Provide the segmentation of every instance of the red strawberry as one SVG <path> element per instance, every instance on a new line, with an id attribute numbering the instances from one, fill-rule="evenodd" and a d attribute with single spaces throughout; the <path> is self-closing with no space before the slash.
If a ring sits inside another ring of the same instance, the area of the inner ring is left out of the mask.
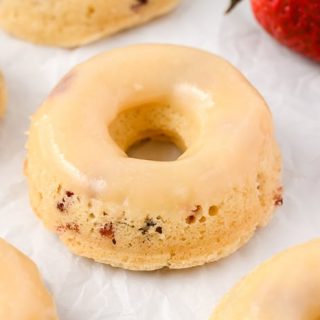
<path id="1" fill-rule="evenodd" d="M 315 60 L 320 62 L 320 0 L 251 0 L 252 9 L 258 22 L 275 38 L 281 43 L 286 46 Z M 228 12 L 241 0 L 232 0 Z"/>

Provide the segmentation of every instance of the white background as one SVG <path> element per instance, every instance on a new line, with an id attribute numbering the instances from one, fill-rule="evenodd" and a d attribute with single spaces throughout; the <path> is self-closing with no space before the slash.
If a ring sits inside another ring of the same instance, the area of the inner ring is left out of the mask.
<path id="1" fill-rule="evenodd" d="M 61 320 L 148 319 L 172 319 L 176 320 L 207 319 L 218 299 L 239 279 L 262 261 L 284 248 L 318 236 L 320 225 L 320 66 L 291 52 L 277 43 L 264 32 L 255 21 L 250 11 L 249 1 L 244 1 L 229 17 L 223 14 L 228 1 L 200 0 L 184 0 L 181 6 L 173 13 L 149 24 L 73 51 L 37 46 L 13 39 L 0 31 L 0 68 L 4 73 L 8 84 L 9 100 L 8 112 L 4 120 L 0 122 L 0 236 L 5 238 L 31 257 L 38 265 L 48 286 L 55 297 Z M 59 79 L 74 65 L 104 50 L 136 43 L 147 43 L 151 42 L 182 44 L 202 48 L 222 55 L 239 68 L 258 89 L 266 99 L 273 113 L 277 137 L 283 153 L 284 167 L 284 206 L 277 210 L 276 216 L 266 228 L 259 230 L 249 244 L 231 256 L 218 263 L 181 271 L 170 271 L 166 270 L 149 273 L 135 273 L 102 265 L 74 256 L 58 241 L 57 237 L 46 230 L 33 214 L 28 203 L 26 182 L 22 170 L 24 155 L 25 134 L 29 125 L 29 118 Z"/>

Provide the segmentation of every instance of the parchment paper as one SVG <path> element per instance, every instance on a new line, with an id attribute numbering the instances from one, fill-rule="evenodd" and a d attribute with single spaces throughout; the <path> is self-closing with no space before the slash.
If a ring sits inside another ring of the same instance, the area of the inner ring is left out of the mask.
<path id="1" fill-rule="evenodd" d="M 100 320 L 105 319 L 138 320 L 163 319 L 184 320 L 207 319 L 216 303 L 235 282 L 261 262 L 275 253 L 290 246 L 320 235 L 320 66 L 280 46 L 259 27 L 252 16 L 248 1 L 244 1 L 230 16 L 222 15 L 228 1 L 200 0 L 184 0 L 180 8 L 170 15 L 157 20 L 149 24 L 73 51 L 37 46 L 14 39 L 0 31 L 0 66 L 7 80 L 9 95 L 8 112 L 4 120 L 0 122 L 0 236 L 5 238 L 33 259 L 39 267 L 47 285 L 55 297 L 61 320 Z M 240 69 L 265 97 L 273 113 L 277 136 L 283 153 L 285 198 L 283 207 L 277 210 L 276 216 L 266 228 L 259 230 L 249 244 L 231 256 L 217 263 L 182 271 L 160 271 L 149 273 L 135 273 L 98 264 L 72 255 L 57 238 L 46 230 L 32 212 L 28 200 L 26 183 L 22 171 L 24 155 L 25 133 L 29 125 L 29 118 L 59 79 L 74 65 L 98 53 L 111 48 L 137 43 L 150 43 L 148 42 L 181 44 L 194 46 L 218 53 L 228 59 Z"/>

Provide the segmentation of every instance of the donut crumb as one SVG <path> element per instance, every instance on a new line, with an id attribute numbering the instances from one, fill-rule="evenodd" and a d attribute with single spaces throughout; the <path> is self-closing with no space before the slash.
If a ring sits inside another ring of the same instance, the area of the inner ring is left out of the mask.
<path id="1" fill-rule="evenodd" d="M 143 227 L 142 227 L 138 229 L 144 236 L 150 229 L 151 228 L 152 228 L 158 224 L 152 220 L 154 219 L 146 217 Z"/>
<path id="2" fill-rule="evenodd" d="M 96 10 L 94 6 L 90 5 L 87 7 L 86 14 L 86 15 L 89 19 L 90 18 L 95 14 Z"/>
<path id="3" fill-rule="evenodd" d="M 63 233 L 67 231 L 67 230 L 77 232 L 75 233 L 80 233 L 80 228 L 78 224 L 73 222 L 71 223 L 67 223 L 64 225 L 62 224 L 56 227 L 56 231 L 59 233 Z"/>
<path id="4" fill-rule="evenodd" d="M 212 205 L 209 209 L 208 213 L 210 217 L 211 216 L 212 217 L 217 215 L 219 210 L 218 206 Z"/>
<path id="5" fill-rule="evenodd" d="M 202 211 L 202 207 L 200 205 L 196 205 L 191 211 L 195 213 L 198 213 Z"/>
<path id="6" fill-rule="evenodd" d="M 135 3 L 131 5 L 131 10 L 136 11 L 137 11 L 142 7 L 148 4 L 149 0 L 135 0 Z"/>
<path id="7" fill-rule="evenodd" d="M 60 194 L 62 187 L 60 184 L 57 186 L 56 192 L 59 194 Z"/>
<path id="8" fill-rule="evenodd" d="M 102 237 L 105 237 L 113 240 L 114 238 L 114 232 L 113 223 L 111 222 L 109 223 L 104 224 L 104 226 L 100 228 L 99 232 Z"/>
<path id="9" fill-rule="evenodd" d="M 67 223 L 66 225 L 66 229 L 71 231 L 75 231 L 76 233 L 80 233 L 80 229 L 78 224 L 74 223 Z"/>
<path id="10" fill-rule="evenodd" d="M 72 198 L 74 194 L 74 193 L 70 191 L 66 191 L 64 196 L 61 201 L 58 202 L 56 206 L 59 211 L 61 212 L 65 212 L 70 204 L 71 204 L 72 200 L 69 198 Z"/>
<path id="11" fill-rule="evenodd" d="M 283 197 L 279 194 L 280 195 L 276 195 L 274 198 L 274 202 L 275 206 L 282 206 L 283 204 Z"/>
<path id="12" fill-rule="evenodd" d="M 58 202 L 57 205 L 57 209 L 62 212 L 66 211 L 65 210 L 65 206 L 63 202 Z"/>
<path id="13" fill-rule="evenodd" d="M 60 225 L 56 227 L 56 231 L 59 233 L 62 233 L 66 231 L 65 226 L 64 225 Z"/>
<path id="14" fill-rule="evenodd" d="M 186 223 L 188 224 L 192 224 L 195 223 L 196 220 L 195 215 L 189 215 L 186 219 Z"/>
<path id="15" fill-rule="evenodd" d="M 276 190 L 276 192 L 273 198 L 274 202 L 274 205 L 277 206 L 282 206 L 283 204 L 283 199 L 282 195 L 283 189 L 284 188 L 280 187 Z"/>

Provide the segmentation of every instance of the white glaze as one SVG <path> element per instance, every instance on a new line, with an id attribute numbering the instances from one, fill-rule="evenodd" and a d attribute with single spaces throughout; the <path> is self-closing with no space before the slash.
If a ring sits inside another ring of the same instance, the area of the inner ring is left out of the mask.
<path id="1" fill-rule="evenodd" d="M 220 58 L 202 51 L 189 48 L 173 46 L 150 46 L 146 45 L 115 50 L 98 56 L 90 61 L 75 68 L 65 80 L 57 87 L 33 118 L 32 135 L 39 150 L 48 170 L 52 170 L 67 187 L 78 192 L 84 192 L 93 197 L 106 200 L 112 203 L 127 203 L 132 214 L 141 214 L 141 207 L 148 213 L 163 207 L 164 215 L 198 203 L 210 207 L 212 199 L 218 198 L 232 185 L 244 185 L 257 167 L 260 160 L 259 154 L 262 144 L 272 136 L 272 123 L 269 111 L 262 98 L 232 66 Z M 153 102 L 168 104 L 192 118 L 199 131 L 187 150 L 177 161 L 169 162 L 146 161 L 129 158 L 114 142 L 107 129 L 118 113 L 129 108 Z M 181 219 L 177 213 L 176 218 Z"/>

